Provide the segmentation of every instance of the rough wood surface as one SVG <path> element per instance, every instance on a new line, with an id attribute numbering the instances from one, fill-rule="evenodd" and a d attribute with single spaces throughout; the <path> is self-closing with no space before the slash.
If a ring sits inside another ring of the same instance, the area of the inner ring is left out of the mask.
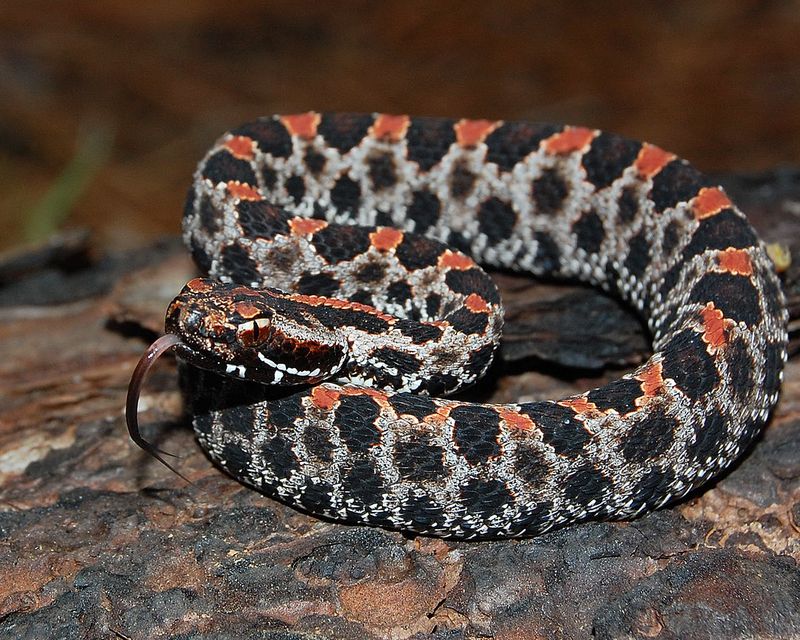
<path id="1" fill-rule="evenodd" d="M 215 469 L 199 449 L 182 414 L 173 361 L 164 358 L 149 379 L 140 407 L 147 437 L 169 451 L 181 452 L 179 467 L 194 483 L 188 485 L 129 443 L 121 414 L 129 375 L 145 344 L 160 330 L 165 304 L 195 271 L 175 239 L 128 254 L 103 255 L 82 235 L 67 235 L 41 247 L 0 256 L 0 638 L 438 638 L 651 638 L 792 637 L 800 631 L 800 359 L 789 360 L 780 404 L 762 438 L 732 472 L 712 486 L 677 505 L 629 523 L 589 523 L 524 541 L 457 543 L 326 522 L 298 512 L 246 489 Z M 640 324 L 612 301 L 586 289 L 539 284 L 499 275 L 510 316 L 503 361 L 470 396 L 487 400 L 538 399 L 588 389 L 642 360 L 647 350 Z M 786 170 L 754 178 L 728 177 L 723 180 L 765 238 L 800 252 L 800 173 Z M 783 276 L 792 307 L 792 354 L 798 351 L 800 268 L 795 262 Z"/>

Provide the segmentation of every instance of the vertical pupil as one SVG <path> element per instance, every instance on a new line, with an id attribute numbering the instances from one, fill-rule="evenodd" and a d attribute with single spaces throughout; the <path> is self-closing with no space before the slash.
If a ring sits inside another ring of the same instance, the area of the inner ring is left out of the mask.
<path id="1" fill-rule="evenodd" d="M 259 326 L 254 322 L 249 322 L 242 325 L 240 332 L 240 338 L 243 344 L 247 345 L 254 344 L 259 339 Z"/>

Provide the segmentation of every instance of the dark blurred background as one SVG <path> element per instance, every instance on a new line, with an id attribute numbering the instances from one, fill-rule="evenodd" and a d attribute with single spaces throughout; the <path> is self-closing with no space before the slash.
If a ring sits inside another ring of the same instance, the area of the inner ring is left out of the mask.
<path id="1" fill-rule="evenodd" d="M 800 1 L 667 0 L 656 3 L 567 1 L 381 0 L 338 2 L 196 0 L 184 3 L 121 0 L 50 2 L 29 0 L 3 3 L 0 20 L 0 248 L 41 239 L 57 227 L 91 227 L 99 246 L 130 247 L 178 230 L 182 203 L 195 163 L 215 137 L 225 129 L 259 115 L 312 109 L 399 112 L 418 114 L 560 121 L 595 126 L 653 142 L 689 159 L 707 172 L 758 172 L 780 164 L 796 164 L 800 155 Z"/>

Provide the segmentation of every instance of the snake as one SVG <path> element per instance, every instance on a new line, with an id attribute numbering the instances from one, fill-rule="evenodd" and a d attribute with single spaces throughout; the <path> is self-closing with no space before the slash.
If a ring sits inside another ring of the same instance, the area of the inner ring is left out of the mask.
<path id="1" fill-rule="evenodd" d="M 657 146 L 592 128 L 516 121 L 310 112 L 264 117 L 224 133 L 199 163 L 184 207 L 183 238 L 203 276 L 191 280 L 167 308 L 164 333 L 145 353 L 129 385 L 127 423 L 132 440 L 167 463 L 139 431 L 137 405 L 144 374 L 164 351 L 175 351 L 197 440 L 209 457 L 235 479 L 273 498 L 324 519 L 458 539 L 530 536 L 585 520 L 629 519 L 675 501 L 715 478 L 740 458 L 763 428 L 778 398 L 787 351 L 787 311 L 779 280 L 762 242 L 724 190 L 685 161 Z M 591 284 L 622 300 L 642 318 L 652 339 L 652 355 L 633 371 L 601 387 L 558 400 L 540 399 L 500 404 L 470 402 L 463 391 L 489 369 L 503 330 L 503 301 L 485 268 Z"/>

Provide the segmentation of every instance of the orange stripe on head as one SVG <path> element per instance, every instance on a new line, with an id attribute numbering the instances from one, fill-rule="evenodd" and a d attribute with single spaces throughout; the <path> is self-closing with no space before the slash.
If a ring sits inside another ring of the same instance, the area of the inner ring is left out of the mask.
<path id="1" fill-rule="evenodd" d="M 664 389 L 663 370 L 663 364 L 657 361 L 634 377 L 641 382 L 641 388 L 643 392 L 643 397 L 637 398 L 635 402 L 636 406 L 641 406 L 650 398 L 659 394 Z"/>
<path id="2" fill-rule="evenodd" d="M 692 205 L 693 212 L 697 220 L 702 220 L 714 216 L 724 209 L 731 207 L 732 203 L 722 189 L 717 186 L 712 188 L 702 188 L 694 199 Z"/>
<path id="3" fill-rule="evenodd" d="M 752 262 L 747 251 L 743 249 L 728 248 L 718 254 L 717 260 L 722 271 L 736 275 L 747 276 L 751 276 L 753 272 Z"/>
<path id="4" fill-rule="evenodd" d="M 385 321 L 390 324 L 394 324 L 397 319 L 396 317 L 386 313 L 384 313 L 372 306 L 362 303 L 344 300 L 332 299 L 336 301 L 337 308 L 351 309 L 370 314 Z"/>
<path id="5" fill-rule="evenodd" d="M 389 227 L 382 227 L 371 233 L 369 235 L 372 246 L 381 251 L 387 251 L 395 249 L 402 241 L 404 236 L 403 231 Z"/>
<path id="6" fill-rule="evenodd" d="M 727 325 L 733 321 L 725 319 L 721 310 L 715 308 L 713 302 L 709 302 L 701 311 L 703 322 L 703 334 L 702 339 L 711 347 L 718 348 L 725 345 L 728 341 L 727 330 Z"/>
<path id="7" fill-rule="evenodd" d="M 582 127 L 574 127 L 568 126 L 562 132 L 555 134 L 547 139 L 544 146 L 545 150 L 551 154 L 559 154 L 568 153 L 582 149 L 588 145 L 594 138 L 596 134 L 595 130 Z"/>
<path id="8" fill-rule="evenodd" d="M 579 414 L 585 414 L 597 411 L 598 409 L 594 403 L 589 401 L 585 396 L 576 396 L 559 402 L 558 403 L 559 405 L 567 407 Z"/>
<path id="9" fill-rule="evenodd" d="M 291 229 L 293 235 L 301 236 L 309 234 L 313 234 L 329 225 L 325 220 L 323 220 L 308 218 L 291 218 L 288 223 Z"/>
<path id="10" fill-rule="evenodd" d="M 644 143 L 639 153 L 635 162 L 635 166 L 639 174 L 645 178 L 651 178 L 661 171 L 664 166 L 676 158 L 675 155 L 660 148 L 654 145 Z"/>
<path id="11" fill-rule="evenodd" d="M 502 420 L 504 420 L 508 428 L 520 431 L 529 431 L 534 429 L 535 425 L 529 416 L 522 414 L 515 410 L 507 408 L 498 408 L 497 411 Z"/>
<path id="12" fill-rule="evenodd" d="M 280 117 L 282 123 L 290 135 L 299 137 L 303 139 L 311 139 L 315 137 L 317 132 L 317 128 L 321 119 L 320 114 L 311 111 L 306 113 L 285 115 Z"/>
<path id="13" fill-rule="evenodd" d="M 378 114 L 372 126 L 370 127 L 369 132 L 372 137 L 381 140 L 387 140 L 393 142 L 397 142 L 404 137 L 410 124 L 410 117 L 406 115 L 400 115 Z"/>
<path id="14" fill-rule="evenodd" d="M 490 310 L 486 300 L 476 293 L 472 293 L 467 298 L 464 304 L 467 309 L 474 313 L 486 313 Z"/>
<path id="15" fill-rule="evenodd" d="M 475 266 L 474 260 L 462 253 L 447 249 L 439 256 L 438 263 L 439 267 L 444 267 L 456 270 L 467 270 Z"/>
<path id="16" fill-rule="evenodd" d="M 256 188 L 252 187 L 248 184 L 237 181 L 228 181 L 226 186 L 229 193 L 233 196 L 241 200 L 258 201 L 263 198 Z"/>
<path id="17" fill-rule="evenodd" d="M 460 147 L 473 147 L 483 142 L 487 136 L 503 123 L 501 121 L 475 120 L 461 119 L 454 127 L 457 142 Z"/>
<path id="18" fill-rule="evenodd" d="M 254 140 L 245 136 L 233 136 L 224 143 L 225 148 L 237 159 L 250 160 L 254 158 Z"/>
<path id="19" fill-rule="evenodd" d="M 287 299 L 292 300 L 313 306 L 319 306 L 325 304 L 330 300 L 335 300 L 312 294 L 287 294 L 284 296 L 275 296 Z"/>
<path id="20" fill-rule="evenodd" d="M 324 410 L 331 410 L 339 399 L 341 394 L 336 390 L 328 388 L 322 385 L 312 388 L 310 398 L 312 403 L 317 407 Z"/>
<path id="21" fill-rule="evenodd" d="M 312 294 L 296 294 L 285 294 L 285 298 L 313 306 L 325 306 L 340 309 L 348 309 L 366 313 L 381 319 L 391 324 L 396 321 L 396 317 L 382 312 L 372 306 L 357 302 L 342 299 L 316 295 Z"/>

